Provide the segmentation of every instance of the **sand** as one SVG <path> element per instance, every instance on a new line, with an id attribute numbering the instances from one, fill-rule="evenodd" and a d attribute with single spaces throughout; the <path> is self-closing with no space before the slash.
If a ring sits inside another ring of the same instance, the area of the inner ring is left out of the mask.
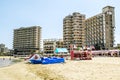
<path id="1" fill-rule="evenodd" d="M 73 61 L 69 60 L 66 60 L 66 63 L 58 64 L 50 64 L 46 65 L 36 64 L 37 65 L 29 64 L 24 63 L 26 62 L 22 62 L 15 64 L 11 65 L 11 66 L 0 68 L 0 80 L 120 80 L 120 57 L 95 57 L 97 58 L 93 58 L 93 60 L 77 60 Z"/>

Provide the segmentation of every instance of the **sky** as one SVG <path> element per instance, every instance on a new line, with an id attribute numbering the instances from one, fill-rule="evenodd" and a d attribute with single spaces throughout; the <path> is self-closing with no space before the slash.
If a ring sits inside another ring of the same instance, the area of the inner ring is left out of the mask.
<path id="1" fill-rule="evenodd" d="M 116 25 L 115 32 L 115 44 L 120 43 L 120 36 L 119 38 L 120 32 L 120 11 L 120 6 L 119 0 L 0 0 L 0 44 L 2 43 L 6 45 L 9 49 L 12 49 L 13 47 L 13 30 L 22 27 L 38 26 L 42 27 L 42 37 L 41 35 L 42 40 L 45 39 L 50 39 L 54 38 L 58 39 L 63 37 L 63 18 L 68 15 L 73 13 L 74 12 L 78 12 L 82 14 L 85 14 L 87 19 L 88 18 L 91 17 L 102 12 L 102 8 L 106 6 L 111 6 L 115 7 L 115 27 Z"/>

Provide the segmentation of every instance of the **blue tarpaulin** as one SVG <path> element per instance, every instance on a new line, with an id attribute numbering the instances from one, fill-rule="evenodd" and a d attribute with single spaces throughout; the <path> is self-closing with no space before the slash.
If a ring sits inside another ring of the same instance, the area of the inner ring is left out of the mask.
<path id="1" fill-rule="evenodd" d="M 57 53 L 68 53 L 68 50 L 65 48 L 56 48 L 54 52 Z"/>
<path id="2" fill-rule="evenodd" d="M 49 64 L 60 63 L 64 63 L 65 61 L 65 59 L 64 58 L 54 57 L 45 57 L 47 58 L 43 57 L 42 58 L 36 59 L 30 59 L 30 62 L 33 64 Z"/>

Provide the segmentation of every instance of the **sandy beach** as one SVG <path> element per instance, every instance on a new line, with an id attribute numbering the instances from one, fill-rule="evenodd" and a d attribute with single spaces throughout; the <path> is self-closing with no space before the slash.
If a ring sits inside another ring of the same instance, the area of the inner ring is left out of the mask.
<path id="1" fill-rule="evenodd" d="M 66 63 L 58 64 L 50 64 L 46 65 L 36 64 L 27 64 L 24 62 L 17 63 L 10 66 L 0 68 L 0 80 L 120 80 L 120 57 L 96 57 L 91 60 L 75 60 L 77 61 L 66 60 Z"/>

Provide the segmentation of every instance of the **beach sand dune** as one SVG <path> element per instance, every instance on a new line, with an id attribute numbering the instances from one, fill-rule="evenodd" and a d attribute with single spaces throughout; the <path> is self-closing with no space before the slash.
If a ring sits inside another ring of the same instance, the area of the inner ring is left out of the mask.
<path id="1" fill-rule="evenodd" d="M 97 58 L 93 58 L 93 60 L 77 60 L 75 61 L 67 60 L 66 63 L 58 64 L 50 64 L 46 65 L 36 64 L 37 65 L 31 64 L 27 64 L 23 62 L 19 63 L 6 67 L 0 68 L 0 80 L 120 80 L 120 58 L 118 57 L 95 57 Z"/>

